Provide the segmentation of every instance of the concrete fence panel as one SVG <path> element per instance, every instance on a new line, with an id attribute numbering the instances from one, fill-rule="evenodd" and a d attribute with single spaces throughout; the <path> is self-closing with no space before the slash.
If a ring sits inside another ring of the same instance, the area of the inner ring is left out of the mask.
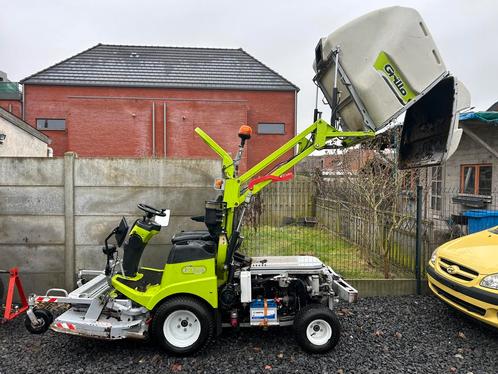
<path id="1" fill-rule="evenodd" d="M 218 176 L 220 168 L 218 161 L 201 159 L 195 160 L 174 159 L 170 160 L 160 159 L 106 158 L 87 158 L 79 159 L 75 166 L 75 186 L 133 186 L 137 187 L 154 186 L 167 187 L 171 186 L 202 187 L 211 186 L 213 182 L 213 176 Z"/>
<path id="2" fill-rule="evenodd" d="M 213 198 L 214 191 L 205 186 L 197 187 L 180 186 L 176 187 L 128 187 L 75 187 L 75 215 L 80 216 L 111 215 L 129 215 L 137 213 L 137 203 L 141 202 L 152 205 L 151 197 L 156 207 L 171 209 L 173 215 L 184 215 L 189 216 L 203 214 L 204 207 L 198 203 L 199 199 L 203 201 Z"/>
<path id="3" fill-rule="evenodd" d="M 0 167 L 0 186 L 64 186 L 64 159 L 60 158 L 1 158 Z"/>
<path id="4" fill-rule="evenodd" d="M 170 240 L 172 235 L 180 230 L 202 229 L 204 225 L 190 220 L 190 216 L 204 214 L 204 201 L 216 197 L 216 192 L 212 189 L 213 181 L 220 173 L 220 163 L 216 160 L 89 158 L 79 158 L 69 152 L 64 158 L 0 158 L 0 269 L 6 269 L 18 265 L 27 292 L 42 292 L 51 287 L 73 287 L 76 273 L 82 269 L 104 269 L 105 258 L 101 250 L 105 238 L 112 229 L 118 225 L 121 217 L 125 216 L 130 226 L 141 214 L 136 205 L 141 202 L 159 208 L 171 208 L 170 226 L 162 230 L 145 250 L 142 261 L 144 265 L 159 267 L 163 266 L 171 247 Z"/>
<path id="5" fill-rule="evenodd" d="M 7 186 L 9 187 L 0 186 L 0 211 L 2 215 L 10 214 L 27 215 L 43 214 L 48 215 L 64 215 L 64 187 L 55 187 L 35 186 L 31 187 L 19 186 Z"/>

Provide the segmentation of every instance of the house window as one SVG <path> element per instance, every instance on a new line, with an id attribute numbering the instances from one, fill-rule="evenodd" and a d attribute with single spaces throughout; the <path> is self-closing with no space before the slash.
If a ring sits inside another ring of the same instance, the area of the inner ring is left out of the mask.
<path id="1" fill-rule="evenodd" d="M 465 194 L 480 195 L 484 195 L 488 196 L 491 195 L 492 183 L 492 166 L 488 164 L 484 165 L 461 165 L 460 192 Z"/>
<path id="2" fill-rule="evenodd" d="M 285 134 L 285 124 L 283 123 L 259 123 L 258 126 L 258 134 Z"/>
<path id="3" fill-rule="evenodd" d="M 417 187 L 420 183 L 420 173 L 418 169 L 411 169 L 403 174 L 402 183 L 402 190 L 406 192 L 415 192 Z"/>
<path id="4" fill-rule="evenodd" d="M 442 167 L 432 167 L 431 170 L 431 209 L 439 211 L 441 210 L 442 202 Z"/>
<path id="5" fill-rule="evenodd" d="M 42 119 L 38 118 L 37 120 L 36 118 L 36 126 L 38 130 L 65 130 L 66 126 L 65 119 Z"/>

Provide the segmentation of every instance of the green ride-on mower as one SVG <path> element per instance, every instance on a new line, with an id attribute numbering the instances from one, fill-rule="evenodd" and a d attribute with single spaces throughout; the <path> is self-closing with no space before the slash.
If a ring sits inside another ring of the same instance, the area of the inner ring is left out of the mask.
<path id="1" fill-rule="evenodd" d="M 43 333 L 50 326 L 54 331 L 103 339 L 144 338 L 152 337 L 169 353 L 180 355 L 194 353 L 207 345 L 225 327 L 243 327 L 294 326 L 297 340 L 306 350 L 323 353 L 336 345 L 340 335 L 340 324 L 332 309 L 339 296 L 351 303 L 357 298 L 357 292 L 329 267 L 313 256 L 301 256 L 246 257 L 238 251 L 242 242 L 241 230 L 244 214 L 254 195 L 267 184 L 291 178 L 292 174 L 282 174 L 298 161 L 294 158 L 271 175 L 250 179 L 274 160 L 273 156 L 239 176 L 237 172 L 245 142 L 251 137 L 251 129 L 243 125 L 240 132 L 241 144 L 235 161 L 206 134 L 198 127 L 195 132 L 222 157 L 224 178 L 216 181 L 216 188 L 222 192 L 215 200 L 206 202 L 204 216 L 192 219 L 205 221 L 206 231 L 184 231 L 172 236 L 173 245 L 166 262 L 161 268 L 139 267 L 140 259 L 147 244 L 169 221 L 169 211 L 138 204 L 144 215 L 129 228 L 125 218 L 106 238 L 103 252 L 108 260 L 104 271 L 80 271 L 77 289 L 69 293 L 61 289 L 52 289 L 42 296 L 31 295 L 26 326 L 31 333 Z M 46 309 L 36 308 L 37 303 L 70 303 L 71 308 L 54 319 Z M 331 126 L 319 119 L 307 132 L 319 135 L 321 129 L 329 131 Z M 298 140 L 294 139 L 278 151 L 282 155 L 292 149 Z M 118 254 L 118 247 L 123 247 L 122 259 Z M 359 133 L 355 136 L 370 136 L 370 133 Z M 116 245 L 108 243 L 113 235 Z M 314 148 L 307 144 L 305 153 Z M 84 282 L 90 275 L 94 278 Z"/>
<path id="2" fill-rule="evenodd" d="M 406 111 L 399 149 L 399 165 L 406 167 L 436 165 L 448 158 L 455 149 L 462 131 L 457 126 L 458 111 L 468 104 L 465 100 L 457 100 L 457 92 L 466 93 L 462 85 L 448 73 L 426 26 L 418 13 L 408 8 L 392 7 L 370 13 L 344 26 L 329 36 L 320 40 L 315 51 L 315 83 L 321 90 L 331 108 L 331 122 L 326 122 L 315 107 L 314 123 L 247 171 L 239 175 L 239 165 L 245 145 L 251 136 L 251 129 L 244 125 L 239 132 L 241 143 L 234 159 L 200 128 L 194 130 L 222 160 L 222 176 L 214 183 L 219 195 L 205 204 L 205 215 L 193 218 L 205 222 L 205 231 L 182 231 L 172 237 L 172 248 L 166 263 L 156 268 L 140 266 L 140 258 L 148 243 L 169 221 L 170 211 L 139 204 L 144 216 L 135 221 L 130 230 L 124 218 L 105 240 L 103 252 L 107 260 L 105 270 L 81 270 L 78 276 L 78 288 L 71 292 L 61 289 L 49 289 L 45 295 L 31 295 L 25 323 L 31 333 L 44 333 L 49 327 L 57 332 L 104 339 L 152 338 L 169 353 L 177 355 L 192 354 L 207 346 L 224 328 L 286 326 L 293 326 L 297 343 L 308 352 L 327 352 L 337 344 L 340 336 L 340 323 L 333 309 L 339 299 L 353 303 L 359 294 L 331 268 L 314 256 L 278 256 L 248 257 L 240 252 L 244 214 L 256 194 L 269 184 L 290 179 L 292 168 L 315 150 L 350 146 L 373 137 L 402 113 Z M 42 303 L 70 304 L 68 310 L 54 319 L 51 313 L 41 307 Z M 265 175 L 260 175 L 278 161 L 277 165 Z M 280 162 L 290 152 L 292 157 Z M 116 244 L 108 243 L 113 236 Z"/>

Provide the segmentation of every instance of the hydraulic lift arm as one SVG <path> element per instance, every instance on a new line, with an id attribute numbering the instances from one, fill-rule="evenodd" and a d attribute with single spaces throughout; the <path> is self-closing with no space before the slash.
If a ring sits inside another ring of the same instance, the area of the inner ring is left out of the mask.
<path id="1" fill-rule="evenodd" d="M 221 157 L 224 182 L 223 200 L 226 204 L 226 213 L 223 223 L 224 235 L 218 245 L 217 264 L 218 276 L 220 283 L 224 283 L 229 276 L 227 272 L 234 249 L 235 241 L 238 240 L 240 222 L 235 223 L 235 210 L 248 201 L 251 196 L 256 194 L 300 162 L 314 151 L 323 149 L 328 147 L 329 142 L 335 139 L 345 140 L 346 145 L 348 138 L 371 138 L 375 136 L 374 131 L 351 131 L 343 132 L 338 130 L 322 119 L 318 119 L 312 125 L 280 147 L 257 164 L 238 177 L 235 171 L 235 163 L 228 153 L 203 131 L 199 128 L 194 129 L 201 139 Z M 267 174 L 268 178 L 253 178 L 288 153 L 296 149 L 295 154 L 287 160 L 279 164 L 274 170 Z M 249 183 L 251 188 L 247 187 Z"/>
<path id="2" fill-rule="evenodd" d="M 297 153 L 288 160 L 280 164 L 275 170 L 270 173 L 274 176 L 280 176 L 289 170 L 300 162 L 314 151 L 326 148 L 328 143 L 333 139 L 362 138 L 370 138 L 375 136 L 374 131 L 349 131 L 345 132 L 339 131 L 322 119 L 318 120 L 302 132 L 254 166 L 238 178 L 239 186 L 244 184 L 254 177 L 288 152 L 297 146 Z M 246 190 L 239 195 L 239 199 L 236 203 L 241 204 L 246 198 L 249 193 L 255 194 L 273 181 L 267 180 L 255 185 L 252 190 Z"/>
<path id="3" fill-rule="evenodd" d="M 331 140 L 338 139 L 343 140 L 349 138 L 371 138 L 375 136 L 374 131 L 349 131 L 345 132 L 339 131 L 322 119 L 318 120 L 302 132 L 290 140 L 240 176 L 234 175 L 234 162 L 227 152 L 222 149 L 218 144 L 203 131 L 199 128 L 195 129 L 196 133 L 203 139 L 205 143 L 217 153 L 222 159 L 225 180 L 224 187 L 224 201 L 227 205 L 227 209 L 233 209 L 241 205 L 246 199 L 249 194 L 254 195 L 272 182 L 271 179 L 264 180 L 254 185 L 252 189 L 244 188 L 249 181 L 280 158 L 297 147 L 297 151 L 293 157 L 281 163 L 272 171 L 268 175 L 278 177 L 282 175 L 300 162 L 314 151 L 326 148 Z"/>

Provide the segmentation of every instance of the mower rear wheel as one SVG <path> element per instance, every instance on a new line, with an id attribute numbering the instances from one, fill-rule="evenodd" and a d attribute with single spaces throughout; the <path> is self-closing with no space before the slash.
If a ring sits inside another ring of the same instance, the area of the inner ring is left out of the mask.
<path id="1" fill-rule="evenodd" d="M 53 321 L 53 316 L 51 312 L 45 309 L 34 309 L 33 312 L 40 323 L 37 325 L 33 325 L 29 317 L 26 314 L 25 321 L 25 326 L 28 331 L 33 334 L 41 334 L 47 331 Z"/>
<path id="2" fill-rule="evenodd" d="M 168 353 L 181 356 L 198 352 L 205 348 L 213 339 L 215 322 L 214 317 L 210 309 L 201 301 L 193 297 L 187 296 L 177 296 L 168 300 L 161 305 L 154 314 L 151 326 L 151 331 L 155 339 Z"/>
<path id="3" fill-rule="evenodd" d="M 294 323 L 294 327 L 295 337 L 299 345 L 306 351 L 312 353 L 324 353 L 331 350 L 339 341 L 341 328 L 340 323 L 335 313 L 326 306 L 319 304 L 312 304 L 301 309 L 296 316 Z"/>

